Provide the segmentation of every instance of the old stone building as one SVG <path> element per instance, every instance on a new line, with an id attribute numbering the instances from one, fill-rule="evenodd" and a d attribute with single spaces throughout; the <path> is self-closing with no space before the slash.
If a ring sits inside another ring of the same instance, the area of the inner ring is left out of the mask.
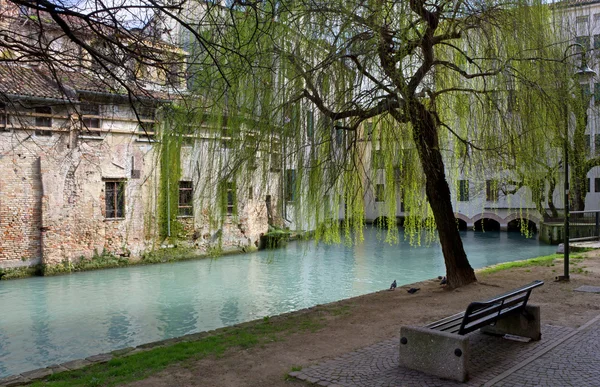
<path id="1" fill-rule="evenodd" d="M 268 183 L 260 183 L 261 167 L 243 172 L 250 177 L 239 183 L 232 179 L 221 185 L 218 170 L 208 177 L 216 158 L 227 164 L 227 145 L 223 139 L 226 123 L 215 129 L 209 126 L 190 132 L 177 146 L 177 161 L 165 164 L 165 158 L 172 154 L 166 150 L 165 144 L 173 129 L 165 111 L 178 104 L 185 92 L 180 70 L 186 54 L 170 43 L 152 41 L 154 52 L 177 61 L 161 61 L 160 66 L 148 60 L 127 59 L 122 74 L 109 67 L 99 66 L 93 55 L 85 53 L 51 23 L 1 4 L 0 27 L 3 33 L 23 37 L 25 42 L 3 50 L 4 59 L 0 65 L 0 245 L 0 269 L 40 265 L 67 268 L 83 259 L 90 259 L 103 253 L 134 260 L 151 250 L 174 246 L 190 247 L 201 253 L 209 251 L 254 248 L 268 228 L 267 198 L 276 210 L 279 174 L 271 175 Z M 39 56 L 32 57 L 23 47 L 41 47 L 40 41 L 45 45 Z M 106 50 L 83 31 L 80 36 Z M 143 36 L 130 46 L 139 44 L 147 37 Z M 37 31 L 33 35 L 22 31 Z"/>

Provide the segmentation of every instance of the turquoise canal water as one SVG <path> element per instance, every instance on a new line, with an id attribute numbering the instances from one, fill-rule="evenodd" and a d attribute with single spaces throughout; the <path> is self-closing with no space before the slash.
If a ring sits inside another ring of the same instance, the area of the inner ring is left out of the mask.
<path id="1" fill-rule="evenodd" d="M 395 278 L 400 285 L 443 275 L 445 271 L 440 246 L 412 247 L 405 242 L 395 245 L 384 244 L 376 229 L 366 229 L 364 244 L 353 247 L 342 245 L 316 245 L 312 242 L 293 242 L 281 250 L 158 265 L 121 268 L 54 277 L 40 277 L 10 281 L 0 281 L 0 377 L 130 346 L 217 328 L 386 289 Z M 463 232 L 463 239 L 471 264 L 476 268 L 504 262 L 554 253 L 555 247 L 544 245 L 515 233 L 497 232 Z"/>

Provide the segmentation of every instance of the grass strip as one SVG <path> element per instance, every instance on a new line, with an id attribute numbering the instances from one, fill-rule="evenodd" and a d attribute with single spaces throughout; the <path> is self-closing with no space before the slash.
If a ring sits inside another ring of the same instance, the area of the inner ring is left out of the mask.
<path id="1" fill-rule="evenodd" d="M 537 266 L 547 266 L 545 267 L 555 266 L 558 262 L 562 262 L 563 258 L 563 254 L 550 254 L 552 255 L 542 256 L 530 259 L 510 262 L 503 263 L 484 268 L 478 271 L 479 274 L 490 274 L 505 270 L 516 268 L 532 267 Z M 584 257 L 578 254 L 572 254 L 570 257 L 571 260 L 582 260 Z"/>
<path id="2" fill-rule="evenodd" d="M 285 318 L 272 318 L 266 317 L 262 320 L 244 324 L 240 326 L 218 329 L 215 334 L 195 341 L 183 342 L 164 347 L 160 347 L 147 351 L 115 358 L 106 363 L 92 365 L 79 370 L 65 372 L 52 375 L 42 381 L 35 382 L 31 385 L 37 387 L 43 386 L 62 387 L 84 386 L 88 387 L 101 386 L 114 386 L 146 378 L 165 369 L 169 365 L 194 361 L 210 356 L 219 357 L 229 349 L 240 348 L 244 349 L 266 344 L 270 342 L 284 340 L 285 336 L 297 332 L 314 332 L 322 328 L 324 324 L 322 314 L 326 309 L 316 313 L 307 313 L 297 316 L 293 315 Z"/>

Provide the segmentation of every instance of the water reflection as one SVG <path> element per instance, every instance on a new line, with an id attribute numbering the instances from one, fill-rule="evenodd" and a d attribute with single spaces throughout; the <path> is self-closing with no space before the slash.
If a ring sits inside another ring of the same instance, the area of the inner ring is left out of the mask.
<path id="1" fill-rule="evenodd" d="M 441 275 L 445 272 L 441 248 L 437 245 L 413 247 L 404 241 L 403 233 L 398 234 L 400 244 L 391 245 L 384 242 L 384 232 L 366 228 L 364 243 L 357 246 L 316 244 L 311 241 L 290 243 L 287 248 L 273 251 L 170 264 L 134 267 L 76 274 L 70 276 L 35 278 L 0 283 L 0 377 L 120 348 L 211 329 L 359 295 L 387 288 L 394 279 L 401 285 Z M 462 236 L 471 265 L 478 267 L 552 253 L 553 248 L 513 233 L 487 232 L 483 233 L 463 232 Z"/>

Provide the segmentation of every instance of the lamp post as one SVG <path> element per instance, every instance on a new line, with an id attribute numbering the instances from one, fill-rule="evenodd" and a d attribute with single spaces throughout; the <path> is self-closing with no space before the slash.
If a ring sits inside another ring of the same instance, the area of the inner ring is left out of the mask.
<path id="1" fill-rule="evenodd" d="M 570 278 L 569 273 L 569 203 L 569 164 L 568 160 L 569 136 L 569 123 L 568 110 L 565 105 L 564 145 L 564 170 L 565 174 L 564 183 L 564 240 L 563 244 L 564 262 L 564 272 L 563 276 L 558 276 L 556 280 L 563 281 L 569 281 Z M 596 75 L 596 72 L 587 65 L 585 48 L 580 43 L 575 43 L 568 46 L 565 50 L 563 57 L 563 62 L 568 58 L 567 53 L 570 48 L 575 47 L 580 47 L 581 60 L 580 65 L 573 75 L 579 79 L 580 87 L 589 82 L 590 78 Z M 584 101 L 584 114 L 587 114 L 587 107 L 586 101 L 589 105 L 589 99 Z M 581 97 L 583 100 L 583 89 L 581 89 Z"/>

